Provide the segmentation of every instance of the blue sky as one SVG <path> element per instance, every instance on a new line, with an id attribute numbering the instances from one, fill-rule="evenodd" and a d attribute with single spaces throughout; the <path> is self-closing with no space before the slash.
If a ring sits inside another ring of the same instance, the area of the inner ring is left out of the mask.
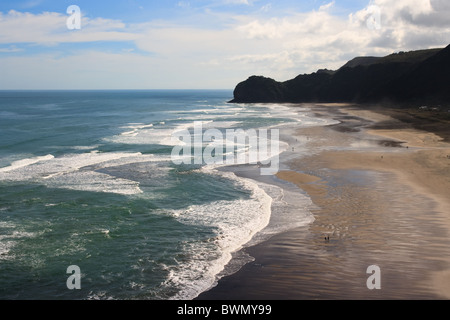
<path id="1" fill-rule="evenodd" d="M 79 1 L 67 0 L 31 0 L 27 1 L 7 0 L 3 0 L 0 4 L 0 11 L 7 12 L 10 10 L 25 11 L 33 13 L 40 13 L 44 11 L 57 12 L 64 12 L 67 7 L 74 4 L 78 5 L 88 16 L 95 17 L 101 16 L 105 18 L 118 19 L 127 22 L 143 22 L 152 19 L 175 19 L 182 18 L 183 15 L 208 9 L 231 13 L 244 14 L 249 14 L 254 12 L 261 11 L 260 9 L 270 4 L 272 7 L 272 12 L 307 11 L 318 9 L 322 5 L 329 3 L 329 1 L 309 0 L 262 1 L 232 1 L 221 0 L 213 1 L 162 1 L 128 0 L 98 1 L 78 0 Z M 364 8 L 368 4 L 368 0 L 357 0 L 347 1 L 338 1 L 337 6 L 343 11 L 350 12 Z"/>
<path id="2" fill-rule="evenodd" d="M 313 72 L 320 68 L 336 69 L 355 56 L 366 55 L 384 55 L 395 51 L 447 46 L 450 41 L 449 5 L 446 0 L 358 0 L 354 1 L 334 0 L 277 1 L 263 0 L 167 1 L 119 0 L 114 1 L 60 0 L 33 0 L 19 1 L 1 0 L 0 8 L 0 89 L 232 89 L 239 82 L 254 74 L 269 76 L 281 81 L 292 78 L 299 74 Z M 82 13 L 80 30 L 68 30 L 66 23 L 69 16 L 65 11 L 70 4 L 79 6 Z M 366 21 L 377 18 L 379 28 L 371 28 Z"/>

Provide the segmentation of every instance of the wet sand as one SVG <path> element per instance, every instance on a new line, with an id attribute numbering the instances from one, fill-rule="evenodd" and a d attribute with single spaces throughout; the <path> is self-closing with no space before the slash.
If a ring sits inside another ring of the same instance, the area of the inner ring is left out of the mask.
<path id="1" fill-rule="evenodd" d="M 244 250 L 256 259 L 233 275 L 222 278 L 217 286 L 200 295 L 198 299 L 215 300 L 289 300 L 312 299 L 450 299 L 450 174 L 450 145 L 434 133 L 416 130 L 412 126 L 391 118 L 389 113 L 367 111 L 342 105 L 328 105 L 313 109 L 317 116 L 331 116 L 342 122 L 338 125 L 298 129 L 294 137 L 300 144 L 295 146 L 276 178 L 278 183 L 298 186 L 298 192 L 310 196 L 314 204 L 309 208 L 316 218 L 310 225 L 279 234 L 262 243 Z M 370 265 L 379 265 L 381 272 L 381 289 L 369 290 L 366 283 L 370 275 L 366 272 Z M 307 155 L 302 150 L 309 150 Z"/>

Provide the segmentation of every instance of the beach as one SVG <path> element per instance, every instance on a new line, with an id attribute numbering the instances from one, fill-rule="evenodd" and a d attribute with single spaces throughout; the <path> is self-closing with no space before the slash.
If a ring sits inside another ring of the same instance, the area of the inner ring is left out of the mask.
<path id="1" fill-rule="evenodd" d="M 294 129 L 290 149 L 282 155 L 282 167 L 272 182 L 291 188 L 295 185 L 298 193 L 309 196 L 313 202 L 309 208 L 314 217 L 313 223 L 275 235 L 268 240 L 242 250 L 255 259 L 235 273 L 219 280 L 218 285 L 199 296 L 199 300 L 271 300 L 350 299 L 450 299 L 450 291 L 450 148 L 446 124 L 436 124 L 434 133 L 429 120 L 414 118 L 409 114 L 378 108 L 369 110 L 345 104 L 328 104 L 310 107 L 315 116 L 337 119 L 340 123 L 335 125 Z M 381 287 L 377 289 L 369 289 L 368 280 L 371 275 L 369 266 L 379 266 Z"/>

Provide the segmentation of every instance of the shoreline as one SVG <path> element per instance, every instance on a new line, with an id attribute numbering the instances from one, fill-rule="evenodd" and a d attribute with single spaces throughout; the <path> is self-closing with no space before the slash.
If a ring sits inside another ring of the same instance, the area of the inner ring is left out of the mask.
<path id="1" fill-rule="evenodd" d="M 310 110 L 318 116 L 338 119 L 341 124 L 324 127 L 296 128 L 296 136 L 313 152 L 309 155 L 299 154 L 290 154 L 285 167 L 277 174 L 277 182 L 290 187 L 296 186 L 299 192 L 309 196 L 316 207 L 312 212 L 316 220 L 309 225 L 278 234 L 263 242 L 242 250 L 256 259 L 235 273 L 220 279 L 217 286 L 199 295 L 198 300 L 304 299 L 450 299 L 450 243 L 447 239 L 450 231 L 450 160 L 445 156 L 450 155 L 450 145 L 437 135 L 429 132 L 418 131 L 411 123 L 405 123 L 392 117 L 390 111 L 368 110 L 345 104 L 317 105 Z M 379 264 L 382 272 L 382 290 L 367 290 L 367 266 Z M 329 242 L 323 239 L 330 235 Z"/>

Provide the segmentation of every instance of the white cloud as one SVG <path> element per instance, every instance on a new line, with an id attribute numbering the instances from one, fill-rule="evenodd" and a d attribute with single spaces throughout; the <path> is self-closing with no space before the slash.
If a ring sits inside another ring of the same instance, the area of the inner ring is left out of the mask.
<path id="1" fill-rule="evenodd" d="M 29 0 L 24 3 L 20 4 L 20 7 L 24 9 L 27 9 L 35 7 L 41 4 L 42 4 L 43 0 Z"/>
<path id="2" fill-rule="evenodd" d="M 329 3 L 321 6 L 319 7 L 319 11 L 324 11 L 328 10 L 335 5 L 335 1 L 333 1 Z"/>
<path id="3" fill-rule="evenodd" d="M 384 47 L 389 50 L 405 50 L 434 47 L 447 45 L 450 38 L 450 22 L 448 18 L 450 14 L 450 4 L 441 0 L 417 0 L 413 1 L 407 0 L 392 1 L 386 0 L 374 0 L 373 5 L 378 6 L 381 13 L 381 27 L 378 32 L 373 33 L 371 37 L 371 41 L 366 44 L 370 47 Z M 357 12 L 349 17 L 354 27 L 364 27 L 370 14 L 366 9 Z"/>
<path id="4" fill-rule="evenodd" d="M 265 12 L 269 12 L 272 8 L 272 4 L 270 3 L 268 4 L 267 4 L 261 7 L 260 11 Z"/>
<path id="5" fill-rule="evenodd" d="M 447 46 L 450 38 L 450 5 L 445 0 L 401 0 L 393 2 L 386 0 L 374 0 L 370 3 L 379 7 L 381 11 L 381 28 L 373 31 L 366 26 L 371 13 L 365 7 L 347 17 L 335 15 L 331 9 L 336 5 L 334 0 L 313 11 L 293 13 L 266 19 L 259 16 L 262 7 L 255 8 L 255 14 L 248 16 L 224 13 L 216 14 L 209 9 L 202 18 L 202 26 L 191 23 L 179 23 L 167 21 L 151 21 L 139 24 L 127 24 L 117 20 L 84 18 L 81 31 L 68 31 L 65 26 L 67 16 L 55 13 L 44 13 L 36 15 L 12 11 L 6 14 L 0 14 L 0 43 L 10 46 L 0 51 L 4 53 L 18 50 L 18 43 L 53 44 L 70 42 L 109 41 L 132 41 L 141 50 L 152 54 L 141 55 L 130 49 L 112 53 L 103 52 L 100 45 L 96 51 L 79 51 L 73 56 L 61 56 L 56 45 L 53 53 L 37 56 L 0 56 L 3 77 L 0 81 L 0 88 L 10 88 L 15 85 L 31 87 L 47 83 L 48 87 L 57 87 L 64 83 L 68 73 L 66 66 L 70 66 L 71 84 L 77 88 L 197 88 L 230 88 L 254 73 L 282 80 L 290 79 L 299 74 L 313 72 L 320 68 L 337 69 L 354 56 L 367 55 L 383 56 L 395 51 Z M 255 2 L 239 0 L 224 0 L 220 3 L 251 5 Z M 222 22 L 205 27 L 204 22 L 209 19 Z M 9 79 L 22 79 L 15 82 Z"/>
<path id="6" fill-rule="evenodd" d="M 291 36 L 300 36 L 309 38 L 318 36 L 316 34 L 325 34 L 329 35 L 339 31 L 339 29 L 344 27 L 345 21 L 331 15 L 324 11 L 319 11 L 302 14 L 298 14 L 283 18 L 274 18 L 267 21 L 255 20 L 243 25 L 237 27 L 237 30 L 245 34 L 250 39 L 284 39 L 289 42 Z"/>
<path id="7" fill-rule="evenodd" d="M 190 2 L 186 1 L 179 1 L 177 4 L 178 7 L 187 8 L 191 7 L 190 6 Z"/>
<path id="8" fill-rule="evenodd" d="M 13 53 L 25 51 L 22 49 L 18 48 L 14 46 L 11 46 L 7 48 L 0 48 L 0 53 Z"/>
<path id="9" fill-rule="evenodd" d="M 225 0 L 224 3 L 225 4 L 238 4 L 249 5 L 253 2 L 252 1 L 246 0 Z"/>
<path id="10" fill-rule="evenodd" d="M 120 21 L 100 18 L 92 19 L 85 17 L 82 18 L 82 30 L 71 31 L 67 29 L 66 23 L 68 16 L 52 12 L 46 12 L 39 14 L 24 13 L 12 10 L 6 14 L 0 13 L 0 30 L 7 30 L 7 32 L 0 32 L 0 43 L 6 44 L 15 43 L 55 44 L 56 43 L 106 41 L 128 41 L 137 39 L 137 35 L 125 31 L 125 24 Z"/>

